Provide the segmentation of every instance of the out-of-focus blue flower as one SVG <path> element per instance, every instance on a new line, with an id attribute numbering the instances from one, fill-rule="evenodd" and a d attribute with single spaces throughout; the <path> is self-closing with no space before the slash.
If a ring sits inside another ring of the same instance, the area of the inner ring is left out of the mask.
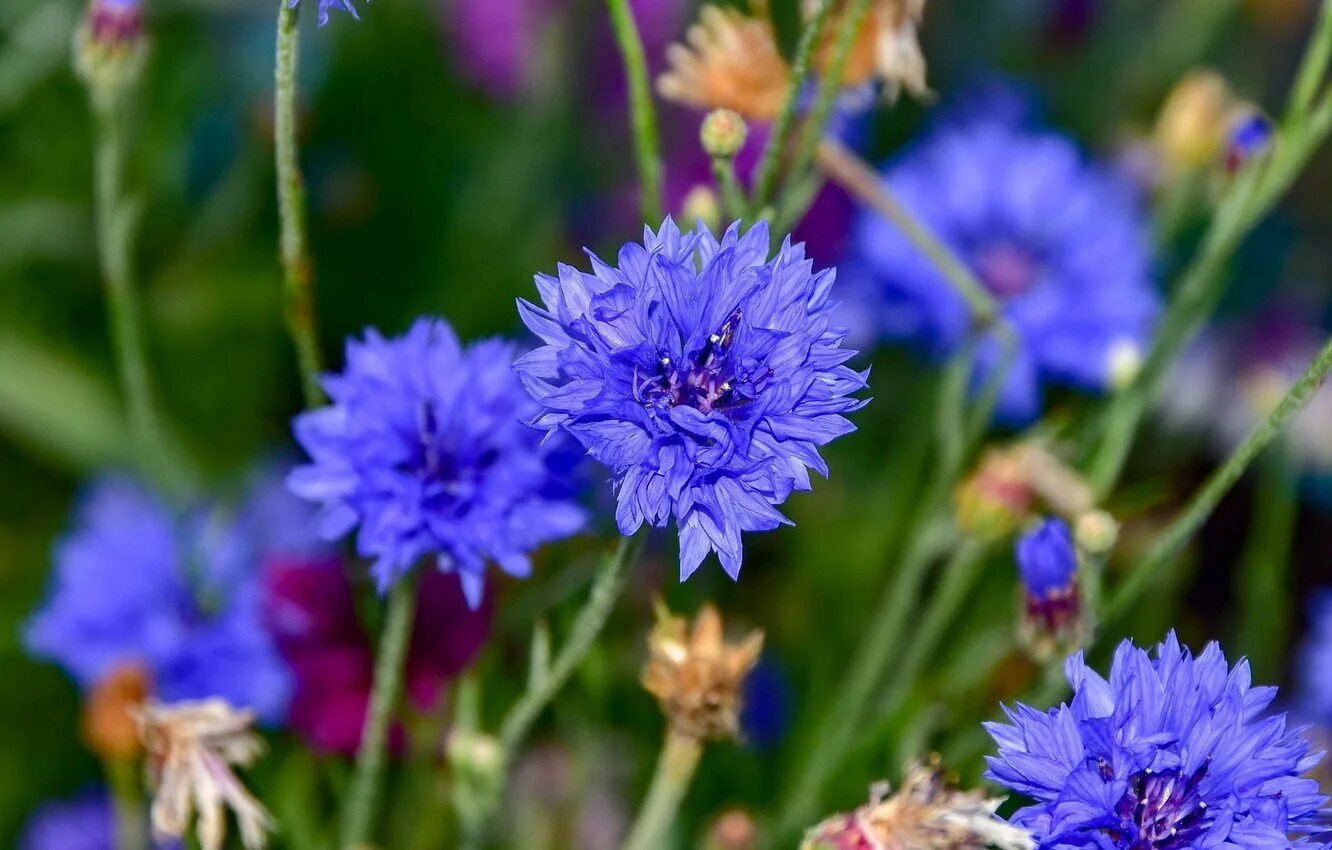
<path id="1" fill-rule="evenodd" d="M 318 0 L 318 23 L 320 27 L 327 25 L 330 9 L 336 9 L 344 11 L 349 14 L 355 19 L 359 20 L 359 15 L 351 0 Z M 288 8 L 294 8 L 300 4 L 301 0 L 288 0 Z"/>
<path id="2" fill-rule="evenodd" d="M 1153 658 L 1127 640 L 1117 649 L 1109 681 L 1087 667 L 1080 652 L 1067 661 L 1067 677 L 1075 693 L 1072 702 L 1043 712 L 1021 704 L 1006 712 L 1012 724 L 990 723 L 986 727 L 998 744 L 998 756 L 988 757 L 990 779 L 1036 801 L 1012 815 L 1012 823 L 1030 831 L 1042 849 L 1093 848 L 1097 850 L 1184 850 L 1190 848 L 1287 848 L 1300 843 L 1289 836 L 1316 831 L 1324 798 L 1314 780 L 1302 777 L 1321 760 L 1300 732 L 1287 730 L 1285 714 L 1263 714 L 1276 695 L 1275 687 L 1251 687 L 1249 665 L 1242 659 L 1232 670 L 1215 642 L 1195 659 L 1170 633 Z"/>
<path id="3" fill-rule="evenodd" d="M 498 339 L 479 342 L 464 350 L 447 322 L 421 318 L 401 337 L 386 339 L 372 328 L 362 341 L 348 341 L 345 370 L 324 380 L 333 404 L 297 417 L 293 430 L 313 462 L 295 469 L 287 480 L 295 494 L 323 505 L 318 522 L 321 535 L 336 540 L 357 528 L 358 553 L 375 559 L 372 570 L 382 592 L 425 557 L 434 558 L 440 571 L 457 572 L 471 607 L 480 605 L 487 561 L 513 576 L 526 577 L 531 571 L 530 553 L 542 544 L 571 535 L 583 526 L 586 514 L 573 500 L 573 453 L 562 448 L 562 441 L 546 441 L 525 422 L 539 412 L 510 366 L 517 352 L 514 344 Z"/>
<path id="4" fill-rule="evenodd" d="M 535 281 L 544 306 L 519 301 L 523 322 L 546 343 L 514 364 L 543 411 L 534 424 L 547 431 L 567 431 L 614 474 L 619 531 L 628 536 L 645 523 L 661 527 L 674 517 L 679 528 L 681 578 L 688 578 L 712 549 L 731 578 L 738 576 L 742 560 L 741 532 L 773 529 L 789 521 L 776 508 L 795 490 L 810 489 L 809 469 L 828 473 L 817 448 L 855 428 L 843 415 L 865 404 L 849 395 L 865 387 L 866 375 L 842 365 L 856 353 L 840 346 L 845 333 L 831 321 L 833 270 L 815 273 L 801 246 L 785 242 L 775 258 L 768 262 L 769 231 L 761 221 L 742 236 L 734 224 L 720 242 L 703 227 L 683 235 L 669 218 L 657 234 L 645 227 L 644 244 L 626 243 L 614 268 L 591 255 L 592 275 L 561 265 L 558 278 L 539 274 Z"/>
<path id="5" fill-rule="evenodd" d="M 1077 556 L 1071 531 L 1063 520 L 1057 517 L 1046 519 L 1018 539 L 1015 548 L 1017 566 L 1026 593 L 1033 598 L 1044 599 L 1056 594 L 1067 593 L 1075 581 L 1077 569 Z"/>
<path id="6" fill-rule="evenodd" d="M 1332 728 L 1332 591 L 1324 588 L 1315 595 L 1309 607 L 1309 633 L 1299 655 L 1299 686 L 1298 703 L 1300 716 L 1325 728 Z"/>
<path id="7" fill-rule="evenodd" d="M 1024 421 L 1039 413 L 1043 385 L 1057 383 L 1097 392 L 1109 385 L 1112 352 L 1144 345 L 1159 305 L 1149 277 L 1148 236 L 1134 190 L 1121 179 L 1084 161 L 1074 143 L 1061 135 L 1024 129 L 1020 113 L 1002 100 L 998 109 L 984 111 L 978 103 L 947 121 L 883 171 L 883 177 L 901 203 L 957 254 L 998 302 L 1018 336 L 1018 350 L 999 399 L 998 416 L 1006 421 Z M 863 210 L 854 225 L 852 254 L 842 268 L 849 295 L 848 323 L 859 333 L 915 342 L 932 355 L 943 356 L 959 348 L 969 330 L 966 304 L 935 267 L 894 225 L 872 211 Z M 994 369 L 1001 353 L 993 333 L 985 338 L 978 357 L 977 380 Z"/>
<path id="8" fill-rule="evenodd" d="M 268 722 L 282 719 L 290 689 L 287 671 L 262 624 L 259 563 L 246 522 L 215 508 L 178 515 L 140 485 L 120 477 L 97 481 L 80 502 L 71 530 L 56 544 L 55 567 L 48 600 L 27 625 L 25 640 L 31 653 L 61 663 L 85 689 L 122 664 L 143 664 L 150 673 L 155 696 L 166 701 L 222 696 L 236 706 L 253 708 Z"/>
<path id="9" fill-rule="evenodd" d="M 116 850 L 115 812 L 106 792 L 96 791 L 72 800 L 47 803 L 35 812 L 24 827 L 18 846 L 19 850 Z M 179 841 L 153 841 L 153 850 L 177 850 L 181 846 Z"/>
<path id="10" fill-rule="evenodd" d="M 744 698 L 740 716 L 741 738 L 744 743 L 759 750 L 766 751 L 776 748 L 790 731 L 795 700 L 795 695 L 789 674 L 783 665 L 770 655 L 765 653 L 744 681 L 743 690 Z"/>

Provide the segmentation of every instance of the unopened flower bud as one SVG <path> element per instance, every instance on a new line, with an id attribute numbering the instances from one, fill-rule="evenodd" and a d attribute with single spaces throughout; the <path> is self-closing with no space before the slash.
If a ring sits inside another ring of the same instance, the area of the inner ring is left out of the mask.
<path id="1" fill-rule="evenodd" d="M 151 692 L 151 684 L 148 672 L 140 664 L 125 664 L 113 669 L 90 689 L 84 705 L 82 719 L 82 732 L 85 744 L 104 761 L 121 761 L 135 758 L 141 751 L 140 732 L 136 713 L 142 708 Z"/>
<path id="2" fill-rule="evenodd" d="M 1117 541 L 1119 530 L 1119 523 L 1108 513 L 1101 510 L 1091 510 L 1078 517 L 1075 528 L 1075 538 L 1079 548 L 1091 555 L 1100 557 L 1109 553 Z"/>
<path id="3" fill-rule="evenodd" d="M 1002 798 L 987 798 L 982 792 L 950 788 L 936 759 L 928 765 L 913 762 L 907 767 L 902 787 L 891 796 L 886 782 L 872 787 L 869 803 L 852 812 L 833 816 L 809 831 L 801 845 L 802 850 L 980 850 L 993 846 L 1005 850 L 1031 850 L 1035 845 L 1029 834 L 998 819 L 995 814 Z"/>
<path id="4" fill-rule="evenodd" d="M 708 186 L 700 184 L 691 189 L 685 197 L 682 204 L 682 217 L 687 222 L 702 222 L 710 231 L 717 232 L 721 222 L 721 209 L 716 193 Z"/>
<path id="5" fill-rule="evenodd" d="M 758 829 L 753 817 L 741 809 L 732 809 L 725 812 L 714 821 L 708 833 L 707 850 L 752 850 L 758 844 Z"/>
<path id="6" fill-rule="evenodd" d="M 706 606 L 699 613 L 690 633 L 684 619 L 659 610 L 658 622 L 649 638 L 649 659 L 642 676 L 643 687 L 657 698 L 675 733 L 698 740 L 719 740 L 732 737 L 738 732 L 743 682 L 758 660 L 763 644 L 763 632 L 754 631 L 738 644 L 724 642 L 722 621 L 715 607 Z"/>
<path id="7" fill-rule="evenodd" d="M 503 766 L 503 753 L 497 740 L 491 736 L 474 730 L 460 730 L 453 731 L 447 742 L 447 752 L 450 763 L 455 770 L 471 779 L 486 782 L 497 781 Z"/>
<path id="8" fill-rule="evenodd" d="M 1021 633 L 1024 645 L 1038 658 L 1046 658 L 1073 648 L 1080 644 L 1085 628 L 1082 612 L 1081 594 L 1078 582 L 1078 557 L 1070 529 L 1062 519 L 1050 517 L 1019 538 L 1015 548 L 1015 553 L 1023 594 Z"/>
<path id="9" fill-rule="evenodd" d="M 1230 120 L 1225 142 L 1225 168 L 1229 173 L 1236 173 L 1270 146 L 1273 139 L 1273 126 L 1268 118 L 1251 105 L 1243 104 L 1235 109 Z"/>
<path id="10" fill-rule="evenodd" d="M 700 128 L 700 140 L 703 148 L 707 154 L 715 159 L 729 159 L 734 157 L 744 145 L 748 130 L 746 122 L 740 114 L 730 109 L 715 109 L 706 116 Z"/>
<path id="11" fill-rule="evenodd" d="M 1110 347 L 1106 359 L 1106 373 L 1110 389 L 1117 391 L 1126 388 L 1135 380 L 1142 366 L 1143 360 L 1141 348 L 1136 341 L 1126 339 L 1116 340 Z"/>
<path id="12" fill-rule="evenodd" d="M 1226 118 L 1231 102 L 1230 90 L 1223 77 L 1212 71 L 1195 71 L 1183 78 L 1170 93 L 1158 117 L 1155 134 L 1157 145 L 1168 167 L 1176 171 L 1200 167 L 1212 161 L 1221 148 Z"/>
<path id="13" fill-rule="evenodd" d="M 958 521 L 963 530 L 982 538 L 1000 537 L 1016 530 L 1026 516 L 1032 504 L 1033 492 L 1019 460 L 1013 453 L 991 448 L 984 455 L 977 469 L 959 486 L 955 496 Z"/>
<path id="14" fill-rule="evenodd" d="M 117 96 L 135 84 L 141 74 L 146 56 L 142 0 L 92 0 L 76 33 L 74 47 L 74 69 L 96 98 L 103 99 Z"/>

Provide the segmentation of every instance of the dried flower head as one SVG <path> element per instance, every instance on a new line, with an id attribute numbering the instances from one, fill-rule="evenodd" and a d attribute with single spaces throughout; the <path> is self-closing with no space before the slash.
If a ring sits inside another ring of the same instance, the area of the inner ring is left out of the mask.
<path id="1" fill-rule="evenodd" d="M 246 850 L 263 849 L 272 821 L 266 809 L 248 792 L 232 771 L 232 765 L 250 766 L 264 750 L 263 742 L 250 728 L 255 718 L 254 711 L 236 711 L 224 700 L 214 699 L 166 705 L 150 701 L 138 714 L 142 739 L 150 758 L 150 771 L 156 791 L 151 813 L 154 832 L 160 837 L 184 838 L 194 814 L 198 813 L 197 838 L 202 850 L 221 850 L 226 834 L 226 808 L 234 811 Z"/>
<path id="2" fill-rule="evenodd" d="M 1007 850 L 1032 850 L 1035 846 L 1029 834 L 994 817 L 1002 798 L 989 798 L 979 791 L 962 791 L 949 787 L 936 757 L 927 766 L 914 761 L 907 766 L 902 788 L 890 796 L 887 783 L 880 783 L 872 789 L 869 803 L 853 812 L 833 816 L 807 833 L 801 850 L 982 850 L 991 846 Z"/>
<path id="3" fill-rule="evenodd" d="M 90 749 L 102 759 L 111 761 L 132 759 L 140 753 L 139 731 L 135 713 L 141 708 L 151 692 L 151 674 L 142 664 L 126 663 L 114 668 L 88 691 L 83 709 L 82 724 L 83 737 Z"/>
<path id="4" fill-rule="evenodd" d="M 719 740 L 734 736 L 738 730 L 738 716 L 741 705 L 741 685 L 757 661 L 763 645 L 763 633 L 755 630 L 739 643 L 729 644 L 724 641 L 722 620 L 716 609 L 709 604 L 700 611 L 690 633 L 684 620 L 659 607 L 657 624 L 649 638 L 649 659 L 642 676 L 643 687 L 658 699 L 675 732 L 698 740 Z"/>
<path id="5" fill-rule="evenodd" d="M 918 28 L 924 16 L 925 0 L 875 0 L 857 34 L 843 70 L 842 86 L 857 86 L 876 81 L 883 85 L 885 94 L 892 100 L 904 88 L 914 97 L 923 101 L 934 96 L 926 83 L 926 62 L 918 38 Z M 837 21 L 849 4 L 841 0 L 836 0 L 817 59 L 821 69 L 826 70 L 831 63 L 839 28 Z M 804 4 L 806 17 L 816 9 L 818 0 L 806 0 Z"/>
<path id="6" fill-rule="evenodd" d="M 791 72 L 778 47 L 772 23 L 765 17 L 748 17 L 732 9 L 705 4 L 697 21 L 686 33 L 687 44 L 672 44 L 667 51 L 669 69 L 657 79 L 658 92 L 668 100 L 702 110 L 726 108 L 752 119 L 771 120 L 778 114 L 790 84 Z"/>

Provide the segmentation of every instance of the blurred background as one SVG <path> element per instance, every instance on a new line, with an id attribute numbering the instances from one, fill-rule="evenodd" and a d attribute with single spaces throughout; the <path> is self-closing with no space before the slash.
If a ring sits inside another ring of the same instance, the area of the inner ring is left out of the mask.
<path id="1" fill-rule="evenodd" d="M 320 31 L 303 15 L 301 145 L 308 186 L 322 341 L 335 367 L 345 338 L 371 325 L 396 335 L 420 314 L 445 316 L 464 338 L 521 334 L 513 299 L 532 295 L 531 275 L 583 260 L 583 245 L 607 255 L 641 234 L 621 67 L 601 2 L 588 0 L 374 0 L 356 21 L 338 14 Z M 832 476 L 786 506 L 796 526 L 748 540 L 745 574 L 735 585 L 710 564 L 685 586 L 674 582 L 674 540 L 659 540 L 601 645 L 548 716 L 518 775 L 514 829 L 586 830 L 550 846 L 608 847 L 651 770 L 662 721 L 652 699 L 636 685 L 653 595 L 686 612 L 713 599 L 736 627 L 763 627 L 768 648 L 752 683 L 746 743 L 709 749 L 678 829 L 695 835 L 729 807 L 763 811 L 804 752 L 889 571 L 925 475 L 921 426 L 940 376 L 933 362 L 886 345 L 859 358 L 874 365 L 871 405 L 855 417 L 860 430 L 827 449 Z M 77 0 L 4 0 L 0 5 L 0 847 L 14 846 L 23 823 L 42 801 L 69 797 L 99 782 L 100 766 L 79 742 L 79 690 L 57 666 L 30 659 L 21 642 L 22 624 L 43 598 L 55 542 L 89 476 L 119 464 L 128 440 L 107 334 L 91 212 L 91 131 L 85 91 L 70 70 L 70 37 L 83 10 Z M 301 404 L 297 373 L 282 321 L 271 133 L 274 4 L 239 0 L 148 0 L 151 53 L 134 125 L 129 179 L 144 204 L 136 255 L 150 356 L 171 435 L 220 492 L 235 488 L 267 459 L 294 456 L 288 423 Z M 930 0 L 921 37 L 939 107 L 903 100 L 857 117 L 856 147 L 869 161 L 885 161 L 922 134 L 935 113 L 998 81 L 1021 90 L 1044 126 L 1069 136 L 1092 157 L 1146 184 L 1141 165 L 1163 105 L 1184 75 L 1206 65 L 1256 108 L 1279 109 L 1316 9 L 1303 0 Z M 1129 558 L 1214 465 L 1233 439 L 1235 415 L 1209 394 L 1191 407 L 1185 389 L 1228 386 L 1243 372 L 1230 358 L 1277 339 L 1268 318 L 1284 310 L 1319 339 L 1332 280 L 1332 160 L 1321 155 L 1237 255 L 1215 325 L 1137 449 L 1111 507 L 1125 522 L 1121 556 Z M 911 696 L 858 737 L 858 750 L 828 796 L 843 808 L 861 800 L 870 778 L 893 774 L 913 752 L 938 748 L 965 777 L 979 774 L 977 723 L 1038 675 L 1012 644 L 1016 605 L 1011 551 L 1001 548 Z M 1266 492 L 1252 475 L 1226 499 L 1172 579 L 1112 631 L 1154 642 L 1173 624 L 1189 643 L 1237 636 L 1233 589 Z M 1320 415 L 1287 442 L 1289 529 L 1265 553 L 1288 563 L 1291 619 L 1263 676 L 1293 683 L 1312 591 L 1332 581 L 1332 416 Z M 519 689 L 530 625 L 541 615 L 562 630 L 586 581 L 598 532 L 553 549 L 538 565 L 538 582 L 500 585 L 490 644 L 481 658 L 488 710 L 500 710 Z M 347 767 L 333 756 L 306 756 L 287 732 L 272 732 L 274 750 L 251 783 L 280 816 L 321 818 Z M 697 144 L 698 113 L 662 105 L 668 208 L 678 215 L 690 190 L 708 179 L 708 161 Z M 1163 290 L 1197 245 L 1207 206 L 1182 211 L 1157 192 L 1152 277 Z M 692 0 L 634 0 L 653 72 L 698 11 Z M 836 189 L 802 230 L 819 265 L 837 265 L 845 251 L 854 204 Z M 786 50 L 796 37 L 795 0 L 771 0 Z M 1076 416 L 1086 399 L 1053 397 L 1046 410 Z"/>

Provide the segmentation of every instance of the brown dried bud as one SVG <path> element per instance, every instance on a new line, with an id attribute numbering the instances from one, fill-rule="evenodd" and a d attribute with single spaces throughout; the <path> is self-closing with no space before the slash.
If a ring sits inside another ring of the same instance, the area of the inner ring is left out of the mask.
<path id="1" fill-rule="evenodd" d="M 662 98 L 701 110 L 731 109 L 751 119 L 772 120 L 779 113 L 791 82 L 791 72 L 778 47 L 772 24 L 766 17 L 748 17 L 732 9 L 705 4 L 697 22 L 686 33 L 687 44 L 672 44 L 667 51 L 669 69 L 658 78 L 657 87 Z"/>
<path id="2" fill-rule="evenodd" d="M 642 676 L 643 687 L 658 699 L 674 731 L 687 737 L 699 740 L 718 740 L 732 737 L 737 733 L 743 681 L 757 661 L 763 645 L 763 632 L 753 631 L 738 645 L 724 642 L 722 621 L 716 609 L 709 605 L 700 610 L 690 634 L 685 620 L 659 607 L 658 622 L 649 638 L 649 658 Z"/>
<path id="3" fill-rule="evenodd" d="M 980 850 L 992 846 L 1006 850 L 1031 850 L 1036 845 L 1027 833 L 996 818 L 995 811 L 1002 800 L 988 797 L 978 791 L 961 791 L 948 787 L 936 758 L 927 766 L 914 762 L 907 766 L 902 788 L 890 797 L 887 783 L 881 783 L 872 789 L 869 803 L 850 813 L 836 815 L 808 831 L 801 850 Z"/>
<path id="4" fill-rule="evenodd" d="M 136 713 L 144 704 L 151 692 L 151 678 L 146 668 L 138 664 L 123 664 L 114 668 L 91 689 L 84 704 L 81 725 L 83 740 L 93 752 L 105 761 L 129 760 L 138 756 L 141 749 Z"/>

